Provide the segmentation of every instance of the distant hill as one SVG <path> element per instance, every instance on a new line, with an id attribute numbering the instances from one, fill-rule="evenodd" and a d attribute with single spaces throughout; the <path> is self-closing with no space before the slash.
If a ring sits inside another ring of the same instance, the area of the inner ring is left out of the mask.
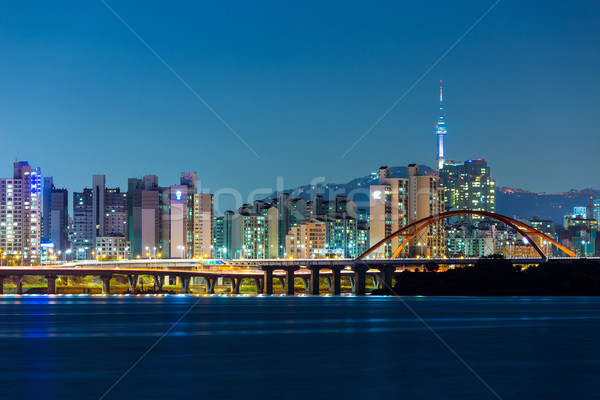
<path id="1" fill-rule="evenodd" d="M 369 206 L 369 186 L 377 182 L 377 170 L 368 175 L 354 179 L 346 183 L 325 183 L 313 185 L 306 185 L 286 190 L 282 192 L 290 194 L 290 198 L 301 198 L 307 200 L 314 198 L 317 195 L 322 195 L 325 200 L 333 199 L 338 195 L 344 195 L 356 203 L 359 208 L 367 209 Z M 401 166 L 399 167 L 390 167 L 391 178 L 407 178 L 407 167 Z M 420 174 L 429 174 L 435 171 L 427 166 L 419 165 Z M 280 193 L 275 192 L 265 199 L 265 201 L 270 201 Z"/>
<path id="2" fill-rule="evenodd" d="M 496 191 L 496 212 L 512 217 L 516 216 L 528 219 L 537 216 L 543 219 L 549 219 L 561 224 L 566 214 L 572 212 L 574 206 L 586 206 L 589 202 L 589 188 L 581 190 L 574 190 L 564 193 L 555 194 L 539 193 L 507 187 L 498 187 Z M 368 175 L 354 179 L 345 183 L 320 183 L 313 185 L 306 185 L 282 191 L 289 194 L 291 198 L 313 199 L 315 195 L 322 195 L 325 200 L 333 199 L 337 195 L 343 195 L 356 202 L 358 207 L 367 209 L 369 205 L 369 186 L 377 182 L 376 171 Z M 407 176 L 407 166 L 390 167 L 391 177 L 400 178 Z M 419 165 L 421 175 L 435 172 L 429 166 Z M 275 192 L 264 200 L 268 202 L 279 194 Z M 600 191 L 594 191 L 594 194 L 600 194 Z"/>
<path id="3" fill-rule="evenodd" d="M 587 206 L 589 203 L 589 188 L 580 190 L 572 190 L 568 192 L 556 194 L 539 193 L 506 187 L 498 187 L 496 191 L 496 212 L 509 216 L 517 216 L 525 218 L 530 218 L 534 216 L 538 216 L 542 219 L 547 219 L 552 220 L 558 223 L 562 223 L 565 215 L 573 212 L 573 207 L 580 206 Z M 594 191 L 594 194 L 599 194 L 599 191 Z"/>

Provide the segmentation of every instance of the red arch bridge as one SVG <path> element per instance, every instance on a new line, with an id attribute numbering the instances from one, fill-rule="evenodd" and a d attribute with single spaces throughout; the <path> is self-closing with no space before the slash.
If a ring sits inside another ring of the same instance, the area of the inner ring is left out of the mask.
<path id="1" fill-rule="evenodd" d="M 522 257 L 509 259 L 515 264 L 533 265 L 543 263 L 549 259 L 536 243 L 535 238 L 540 238 L 552 244 L 566 253 L 566 257 L 554 257 L 553 260 L 572 260 L 575 254 L 541 232 L 523 223 L 502 215 L 478 211 L 452 211 L 426 218 L 406 226 L 377 243 L 356 259 L 282 259 L 248 260 L 207 260 L 185 259 L 129 260 L 110 262 L 89 261 L 68 263 L 58 266 L 0 267 L 0 294 L 3 293 L 4 279 L 15 276 L 17 295 L 22 293 L 22 276 L 45 276 L 48 282 L 47 293 L 56 294 L 56 280 L 58 276 L 93 276 L 102 279 L 102 293 L 109 294 L 111 278 L 118 275 L 127 276 L 130 289 L 135 289 L 140 275 L 152 276 L 156 287 L 161 290 L 166 279 L 175 277 L 183 293 L 188 293 L 191 281 L 201 282 L 206 288 L 206 293 L 214 293 L 216 281 L 221 280 L 230 284 L 232 294 L 238 294 L 243 280 L 253 280 L 257 293 L 272 294 L 274 282 L 278 280 L 284 294 L 295 295 L 294 282 L 296 278 L 302 279 L 306 293 L 316 295 L 320 293 L 320 278 L 327 278 L 329 293 L 336 295 L 341 294 L 341 283 L 343 279 L 349 280 L 354 295 L 364 295 L 366 291 L 366 280 L 369 275 L 377 287 L 391 287 L 394 275 L 409 267 L 422 266 L 431 262 L 441 265 L 474 265 L 478 258 L 396 258 L 403 248 L 420 232 L 428 226 L 442 219 L 462 215 L 478 215 L 494 219 L 506 224 L 527 239 L 540 257 Z M 403 238 L 390 259 L 368 259 L 369 254 L 395 238 Z"/>

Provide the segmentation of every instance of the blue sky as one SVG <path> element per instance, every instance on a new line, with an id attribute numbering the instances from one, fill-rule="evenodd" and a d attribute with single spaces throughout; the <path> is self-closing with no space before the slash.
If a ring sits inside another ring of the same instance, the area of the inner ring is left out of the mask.
<path id="1" fill-rule="evenodd" d="M 600 141 L 595 128 L 600 102 L 600 2 L 515 1 L 501 1 L 344 159 L 340 156 L 495 2 L 491 1 L 369 2 L 160 2 L 106 1 L 153 50 L 247 142 L 260 158 L 245 147 L 100 1 L 8 2 L 0 3 L 0 130 L 3 158 L 0 176 L 10 176 L 14 159 L 27 160 L 55 178 L 55 183 L 72 191 L 91 185 L 91 174 L 106 173 L 108 185 L 126 187 L 127 178 L 151 173 L 159 175 L 161 185 L 175 184 L 181 171 L 197 171 L 203 187 L 215 191 L 226 186 L 238 189 L 244 196 L 254 188 L 275 187 L 277 176 L 283 176 L 286 188 L 304 184 L 321 175 L 331 182 L 340 182 L 375 171 L 380 165 L 403 165 L 414 162 L 434 166 L 436 150 L 435 131 L 439 79 L 444 80 L 448 132 L 446 154 L 451 159 L 487 158 L 498 185 L 554 192 L 600 184 L 598 178 Z"/>

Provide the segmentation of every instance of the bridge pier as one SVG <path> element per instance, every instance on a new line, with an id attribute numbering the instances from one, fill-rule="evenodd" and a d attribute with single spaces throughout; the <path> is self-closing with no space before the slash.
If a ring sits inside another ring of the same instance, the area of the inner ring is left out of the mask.
<path id="1" fill-rule="evenodd" d="M 263 292 L 263 288 L 264 280 L 260 278 L 254 278 L 257 290 L 257 294 L 261 294 Z"/>
<path id="2" fill-rule="evenodd" d="M 307 267 L 309 268 L 311 272 L 310 279 L 310 293 L 313 295 L 319 295 L 319 289 L 320 267 L 312 266 Z"/>
<path id="3" fill-rule="evenodd" d="M 353 293 L 356 295 L 366 295 L 366 274 L 368 267 L 364 265 L 356 265 L 353 267 L 354 271 L 354 279 L 355 281 Z"/>
<path id="4" fill-rule="evenodd" d="M 393 278 L 396 268 L 397 267 L 393 266 L 386 265 L 378 268 L 381 273 L 382 277 L 382 278 L 379 283 L 379 289 L 383 288 L 388 289 L 392 289 L 393 285 Z"/>
<path id="5" fill-rule="evenodd" d="M 129 290 L 133 292 L 135 290 L 138 280 L 138 275 L 127 275 L 129 286 Z"/>
<path id="6" fill-rule="evenodd" d="M 307 294 L 311 293 L 310 292 L 310 281 L 308 277 L 303 276 L 302 278 L 304 286 L 305 292 Z"/>
<path id="7" fill-rule="evenodd" d="M 232 277 L 230 278 L 231 284 L 231 293 L 235 294 L 239 294 L 240 292 L 240 290 L 241 282 L 243 278 L 236 278 Z"/>
<path id="8" fill-rule="evenodd" d="M 21 295 L 22 293 L 22 276 L 16 276 L 16 294 Z"/>
<path id="9" fill-rule="evenodd" d="M 102 284 L 102 294 L 106 294 L 106 295 L 110 294 L 110 284 L 111 276 L 101 276 Z"/>
<path id="10" fill-rule="evenodd" d="M 294 285 L 295 273 L 295 271 L 299 268 L 291 267 L 287 267 L 286 272 L 286 286 L 285 291 L 286 295 L 290 295 L 293 296 L 295 291 Z"/>
<path id="11" fill-rule="evenodd" d="M 373 284 L 374 289 L 380 289 L 382 285 L 382 283 L 381 285 L 382 280 L 378 274 L 372 274 L 371 277 Z"/>
<path id="12" fill-rule="evenodd" d="M 178 277 L 181 283 L 181 292 L 184 294 L 190 293 L 189 292 L 190 277 L 188 276 L 180 276 Z"/>
<path id="13" fill-rule="evenodd" d="M 165 278 L 164 276 L 154 275 L 154 282 L 155 290 L 163 291 L 163 288 Z"/>
<path id="14" fill-rule="evenodd" d="M 331 267 L 331 271 L 332 273 L 331 277 L 328 277 L 329 289 L 330 294 L 335 295 L 340 295 L 341 293 L 341 268 Z"/>
<path id="15" fill-rule="evenodd" d="M 273 293 L 273 268 L 268 268 L 262 267 L 263 271 L 264 279 L 263 277 L 264 282 L 263 293 L 267 295 L 272 295 Z"/>
<path id="16" fill-rule="evenodd" d="M 215 286 L 217 278 L 213 277 L 205 277 L 206 287 L 206 292 L 209 294 L 214 294 L 215 292 Z"/>
<path id="17" fill-rule="evenodd" d="M 49 275 L 44 277 L 47 279 L 47 294 L 56 294 L 56 282 L 57 276 L 53 276 Z"/>
<path id="18" fill-rule="evenodd" d="M 277 278 L 279 281 L 282 293 L 285 293 L 286 291 L 286 281 L 284 277 L 282 276 L 278 276 Z"/>

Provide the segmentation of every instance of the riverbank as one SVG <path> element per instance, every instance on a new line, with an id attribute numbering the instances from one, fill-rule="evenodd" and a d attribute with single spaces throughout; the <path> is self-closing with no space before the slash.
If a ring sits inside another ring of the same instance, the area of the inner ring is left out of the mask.
<path id="1" fill-rule="evenodd" d="M 412 272 L 406 271 L 397 275 L 393 292 L 388 288 L 373 291 L 373 294 L 388 295 L 468 296 L 600 296 L 600 263 L 583 260 L 578 260 L 570 262 L 550 262 L 525 269 L 520 265 L 513 266 L 510 261 L 502 258 L 483 258 L 475 266 L 451 269 L 443 272 Z"/>

